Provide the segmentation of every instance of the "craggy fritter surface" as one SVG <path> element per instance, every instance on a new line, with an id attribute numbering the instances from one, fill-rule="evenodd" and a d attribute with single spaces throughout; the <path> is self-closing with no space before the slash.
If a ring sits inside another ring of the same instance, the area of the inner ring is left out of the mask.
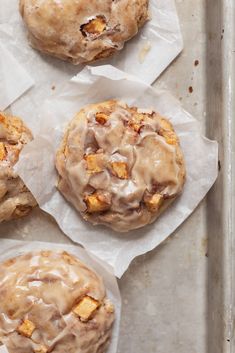
<path id="1" fill-rule="evenodd" d="M 106 297 L 106 293 L 102 279 L 95 273 L 72 255 L 65 252 L 40 251 L 24 254 L 9 260 L 0 265 L 0 341 L 6 345 L 10 353 L 45 353 L 49 352 L 58 353 L 102 353 L 106 352 L 110 340 L 114 318 L 114 307 Z"/>
<path id="2" fill-rule="evenodd" d="M 37 204 L 34 198 L 21 179 L 13 169 L 14 164 L 18 161 L 19 155 L 24 145 L 32 140 L 32 135 L 28 128 L 24 124 L 21 119 L 6 115 L 0 112 L 0 222 L 6 221 L 12 219 L 21 217 L 27 215 L 33 207 Z"/>
<path id="3" fill-rule="evenodd" d="M 69 125 L 57 154 L 56 165 L 59 175 L 58 188 L 64 196 L 82 215 L 84 219 L 94 224 L 102 224 L 110 227 L 119 232 L 124 232 L 142 227 L 153 222 L 168 205 L 181 193 L 185 180 L 185 166 L 183 156 L 178 138 L 170 122 L 159 114 L 152 111 L 142 110 L 135 107 L 129 107 L 124 103 L 115 100 L 87 106 L 78 113 Z"/>
<path id="4" fill-rule="evenodd" d="M 20 12 L 29 32 L 29 39 L 32 46 L 40 51 L 71 62 L 77 64 L 88 62 L 108 57 L 117 51 L 121 50 L 126 42 L 138 33 L 139 28 L 143 26 L 148 19 L 148 4 L 149 0 L 50 0 L 20 0 Z"/>

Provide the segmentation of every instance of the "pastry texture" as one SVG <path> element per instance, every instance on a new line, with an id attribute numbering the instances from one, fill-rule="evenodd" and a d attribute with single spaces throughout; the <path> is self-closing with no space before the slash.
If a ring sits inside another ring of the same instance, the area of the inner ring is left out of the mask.
<path id="1" fill-rule="evenodd" d="M 0 222 L 6 221 L 12 219 L 21 217 L 27 215 L 33 207 L 37 204 L 34 198 L 21 179 L 13 169 L 14 164 L 18 161 L 19 155 L 24 145 L 32 140 L 32 135 L 30 131 L 19 118 L 8 116 L 0 112 Z"/>
<path id="2" fill-rule="evenodd" d="M 83 109 L 77 114 L 68 127 L 61 145 L 57 153 L 56 164 L 59 175 L 58 188 L 64 196 L 82 215 L 84 219 L 94 224 L 102 224 L 110 227 L 119 232 L 124 232 L 142 227 L 153 222 L 168 205 L 181 193 L 185 180 L 185 167 L 183 155 L 180 146 L 179 140 L 170 122 L 159 114 L 151 110 L 142 110 L 135 107 L 128 107 L 124 102 L 112 101 L 90 105 Z"/>
<path id="3" fill-rule="evenodd" d="M 148 18 L 148 0 L 46 0 L 20 0 L 20 12 L 29 32 L 29 39 L 32 46 L 40 51 L 57 57 L 61 59 L 70 61 L 74 64 L 79 64 L 109 57 L 114 53 L 122 49 L 125 43 L 138 33 L 139 28 L 142 27 Z"/>
<path id="4" fill-rule="evenodd" d="M 95 273 L 76 258 L 65 252 L 40 251 L 42 252 L 28 253 L 11 259 L 0 265 L 0 341 L 6 345 L 10 353 L 45 353 L 49 352 L 58 353 L 105 353 L 108 347 L 111 335 L 114 318 L 114 307 L 107 297 L 102 279 Z"/>

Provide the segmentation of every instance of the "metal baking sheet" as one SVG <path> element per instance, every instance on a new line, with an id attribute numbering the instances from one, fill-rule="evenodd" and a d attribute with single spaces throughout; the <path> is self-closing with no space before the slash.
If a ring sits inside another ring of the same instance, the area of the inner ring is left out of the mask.
<path id="1" fill-rule="evenodd" d="M 219 178 L 213 188 L 191 217 L 164 243 L 154 251 L 136 259 L 119 282 L 123 299 L 123 314 L 119 348 L 119 352 L 138 353 L 230 353 L 234 352 L 233 324 L 234 286 L 233 237 L 235 233 L 234 220 L 234 197 L 235 193 L 234 178 L 235 155 L 234 136 L 235 131 L 233 115 L 235 110 L 233 93 L 234 79 L 234 53 L 235 38 L 234 33 L 235 7 L 234 0 L 177 0 L 176 3 L 184 38 L 185 48 L 183 52 L 157 82 L 156 86 L 168 89 L 179 98 L 186 109 L 200 120 L 202 130 L 209 138 L 218 140 L 220 144 Z M 10 238 L 31 240 L 34 233 L 34 239 L 48 241 L 69 242 L 50 217 L 36 209 L 27 219 L 11 222 L 0 226 L 0 234 Z"/>

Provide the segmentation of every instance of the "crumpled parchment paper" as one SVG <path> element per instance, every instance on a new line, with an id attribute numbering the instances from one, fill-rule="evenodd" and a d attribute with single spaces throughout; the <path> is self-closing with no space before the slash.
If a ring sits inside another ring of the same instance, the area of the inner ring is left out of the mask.
<path id="1" fill-rule="evenodd" d="M 216 180 L 218 164 L 218 144 L 202 136 L 200 130 L 198 122 L 182 108 L 179 102 L 167 92 L 156 90 L 135 78 L 111 66 L 104 66 L 100 67 L 87 67 L 71 81 L 58 87 L 54 94 L 44 102 L 39 95 L 37 105 L 18 105 L 18 112 L 28 121 L 35 121 L 32 127 L 36 139 L 24 148 L 16 169 L 37 200 L 41 208 L 53 216 L 64 233 L 74 241 L 80 243 L 91 252 L 112 266 L 116 276 L 121 277 L 134 258 L 153 249 L 169 236 L 193 211 L 204 197 Z M 116 98 L 139 107 L 154 109 L 171 120 L 179 136 L 185 157 L 187 172 L 187 179 L 182 196 L 177 199 L 169 209 L 165 211 L 155 223 L 144 228 L 124 234 L 120 234 L 101 226 L 93 226 L 85 222 L 70 204 L 66 202 L 62 195 L 57 191 L 56 186 L 58 176 L 54 166 L 55 154 L 60 143 L 66 126 L 77 112 L 86 104 L 107 100 L 112 98 Z"/>
<path id="2" fill-rule="evenodd" d="M 5 345 L 1 345 L 3 346 L 0 346 L 0 353 L 8 353 L 8 351 Z"/>
<path id="3" fill-rule="evenodd" d="M 127 43 L 124 49 L 119 53 L 105 62 L 140 78 L 145 82 L 151 85 L 157 78 L 175 58 L 181 51 L 183 47 L 183 42 L 174 0 L 150 0 L 150 19 L 136 37 Z M 0 0 L 0 40 L 3 39 L 11 53 L 25 65 L 27 70 L 34 79 L 37 84 L 48 82 L 52 84 L 57 80 L 64 77 L 70 78 L 71 74 L 75 75 L 82 69 L 81 65 L 76 67 L 72 65 L 50 57 L 42 55 L 30 47 L 27 40 L 27 32 L 19 13 L 19 0 Z M 100 62 L 93 65 L 100 65 Z"/>
<path id="4" fill-rule="evenodd" d="M 0 110 L 4 110 L 8 107 L 29 89 L 33 86 L 34 82 L 30 75 L 29 75 L 25 69 L 11 53 L 6 47 L 7 46 L 0 41 L 0 90 L 1 94 L 0 95 Z"/>

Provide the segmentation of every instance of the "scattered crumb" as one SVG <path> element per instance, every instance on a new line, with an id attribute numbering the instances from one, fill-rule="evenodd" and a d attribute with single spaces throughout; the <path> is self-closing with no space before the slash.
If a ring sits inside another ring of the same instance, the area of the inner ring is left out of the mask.
<path id="1" fill-rule="evenodd" d="M 53 90 L 57 89 L 56 88 L 54 84 L 51 88 Z"/>
<path id="2" fill-rule="evenodd" d="M 221 40 L 223 40 L 223 39 L 224 35 L 223 37 L 224 31 L 224 29 L 222 29 Z"/>
<path id="3" fill-rule="evenodd" d="M 206 238 L 202 238 L 201 241 L 201 251 L 202 257 L 205 253 L 205 256 L 208 252 L 208 239 Z"/>
<path id="4" fill-rule="evenodd" d="M 221 168 L 221 163 L 219 159 L 218 164 L 218 169 L 220 172 Z"/>
<path id="5" fill-rule="evenodd" d="M 194 66 L 198 66 L 199 64 L 199 60 L 195 60 L 194 65 Z"/>
<path id="6" fill-rule="evenodd" d="M 148 40 L 143 46 L 140 51 L 139 54 L 139 62 L 142 64 L 144 62 L 147 55 L 151 49 L 152 47 L 150 42 Z"/>
<path id="7" fill-rule="evenodd" d="M 193 87 L 191 85 L 188 89 L 189 93 L 193 93 Z"/>

